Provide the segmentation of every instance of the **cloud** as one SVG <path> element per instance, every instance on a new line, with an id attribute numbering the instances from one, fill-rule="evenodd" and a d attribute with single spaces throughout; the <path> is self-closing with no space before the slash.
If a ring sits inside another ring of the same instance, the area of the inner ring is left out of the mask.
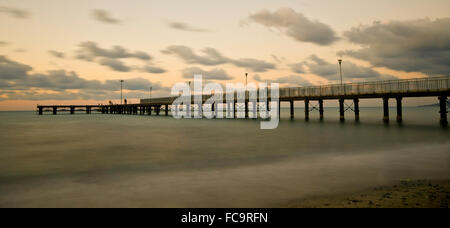
<path id="1" fill-rule="evenodd" d="M 149 65 L 151 60 L 153 60 L 153 57 L 146 53 L 142 51 L 130 51 L 121 46 L 114 46 L 109 49 L 103 48 L 99 46 L 96 42 L 87 41 L 79 44 L 79 48 L 77 51 L 76 58 L 82 60 L 92 62 L 96 62 L 101 65 L 109 67 L 112 70 L 120 72 L 129 72 L 134 70 L 138 70 L 142 72 L 150 73 L 155 74 L 165 73 L 167 71 L 165 69 Z M 128 66 L 121 60 L 126 59 L 136 59 L 144 61 L 148 64 L 141 67 L 132 67 Z"/>
<path id="2" fill-rule="evenodd" d="M 8 16 L 14 17 L 20 19 L 25 19 L 30 17 L 31 13 L 28 11 L 20 9 L 7 7 L 3 6 L 0 6 L 0 13 L 4 13 L 10 15 Z"/>
<path id="3" fill-rule="evenodd" d="M 141 68 L 141 71 L 154 74 L 158 74 L 165 73 L 166 71 L 165 69 L 157 67 L 151 66 L 145 66 Z"/>
<path id="4" fill-rule="evenodd" d="M 271 63 L 265 62 L 265 61 L 247 58 L 243 58 L 243 59 L 234 60 L 230 60 L 230 63 L 236 66 L 241 67 L 248 69 L 250 69 L 255 72 L 264 72 L 270 69 L 274 69 L 275 67 L 275 65 Z"/>
<path id="5" fill-rule="evenodd" d="M 0 56 L 0 79 L 5 80 L 22 78 L 23 77 L 27 74 L 27 72 L 32 70 L 33 69 L 29 66 L 10 60 L 5 56 Z"/>
<path id="6" fill-rule="evenodd" d="M 280 63 L 284 62 L 286 59 L 283 57 L 281 57 L 281 58 L 275 55 L 271 55 L 271 56 L 275 62 Z"/>
<path id="7" fill-rule="evenodd" d="M 276 83 L 285 84 L 289 86 L 311 86 L 312 84 L 308 81 L 302 77 L 300 76 L 293 75 L 282 77 L 275 79 L 262 79 L 259 75 L 255 75 L 254 78 L 256 81 L 264 83 Z"/>
<path id="8" fill-rule="evenodd" d="M 178 30 L 193 32 L 208 32 L 210 31 L 205 29 L 193 27 L 185 23 L 181 22 L 168 21 L 167 24 L 170 28 Z"/>
<path id="9" fill-rule="evenodd" d="M 142 60 L 150 60 L 153 58 L 145 52 L 139 51 L 131 52 L 120 46 L 114 46 L 110 49 L 106 49 L 102 48 L 95 42 L 90 41 L 86 41 L 81 43 L 78 45 L 80 49 L 78 50 L 77 59 L 90 60 L 94 59 L 98 57 L 104 57 L 112 59 L 134 58 Z"/>
<path id="10" fill-rule="evenodd" d="M 373 80 L 380 80 L 397 79 L 390 75 L 385 75 L 378 72 L 369 67 L 360 66 L 348 61 L 344 61 L 342 64 L 343 78 L 344 81 Z M 336 81 L 340 80 L 339 66 L 338 62 L 334 63 L 330 63 L 325 60 L 320 58 L 315 55 L 311 55 L 307 60 L 302 63 L 303 65 L 307 67 L 310 73 L 320 76 L 332 81 Z"/>
<path id="11" fill-rule="evenodd" d="M 46 100 L 51 99 L 73 100 L 74 99 L 96 99 L 98 100 L 114 98 L 116 92 L 120 91 L 120 82 L 117 80 L 108 80 L 104 81 L 94 80 L 90 80 L 82 78 L 76 73 L 62 70 L 50 71 L 46 73 L 31 74 L 32 67 L 11 60 L 4 56 L 0 56 L 0 95 L 6 95 L 8 99 Z M 145 94 L 151 85 L 154 91 L 166 91 L 169 89 L 164 87 L 159 83 L 155 83 L 143 78 L 126 79 L 123 85 L 125 90 L 130 91 L 135 91 L 135 94 Z M 45 93 L 37 93 L 33 90 L 45 90 Z M 70 90 L 79 90 L 78 94 L 70 91 Z"/>
<path id="12" fill-rule="evenodd" d="M 109 58 L 102 58 L 99 60 L 99 64 L 105 66 L 106 66 L 115 71 L 122 72 L 130 72 L 131 70 L 131 68 L 127 66 L 121 61 L 117 59 Z"/>
<path id="13" fill-rule="evenodd" d="M 65 54 L 62 52 L 57 51 L 53 50 L 49 50 L 48 52 L 50 52 L 48 53 L 54 57 L 62 59 L 65 58 Z"/>
<path id="14" fill-rule="evenodd" d="M 307 18 L 302 14 L 297 12 L 290 8 L 281 8 L 276 11 L 272 12 L 268 10 L 262 10 L 250 15 L 247 20 L 251 22 L 257 23 L 269 28 L 274 28 L 278 29 L 286 35 L 296 40 L 296 41 L 313 43 L 318 45 L 325 46 L 330 45 L 339 39 L 336 35 L 336 32 L 329 26 L 316 20 L 314 21 Z"/>
<path id="15" fill-rule="evenodd" d="M 206 55 L 201 56 L 196 54 L 191 48 L 185 46 L 179 45 L 168 46 L 165 50 L 161 51 L 166 54 L 172 54 L 176 55 L 187 63 L 192 64 L 198 64 L 210 66 L 215 65 L 224 64 L 230 60 L 224 56 L 216 50 L 212 48 L 205 48 L 200 51 Z"/>
<path id="16" fill-rule="evenodd" d="M 117 19 L 112 17 L 110 13 L 111 12 L 109 12 L 105 10 L 100 9 L 96 9 L 91 11 L 92 16 L 94 19 L 103 23 L 110 24 L 119 24 L 121 21 Z"/>
<path id="17" fill-rule="evenodd" d="M 188 78 L 189 79 L 194 77 L 194 75 L 202 75 L 204 80 L 229 80 L 233 79 L 232 77 L 227 74 L 224 70 L 220 69 L 214 69 L 209 71 L 201 69 L 197 67 L 190 67 L 192 68 L 187 68 L 182 71 L 182 74 L 184 78 Z"/>
<path id="18" fill-rule="evenodd" d="M 274 64 L 259 60 L 249 58 L 233 59 L 224 56 L 220 52 L 213 48 L 205 48 L 200 51 L 205 55 L 197 55 L 191 48 L 184 46 L 177 45 L 170 46 L 161 52 L 168 54 L 172 54 L 177 56 L 182 59 L 189 64 L 198 64 L 208 66 L 212 66 L 224 64 L 230 64 L 234 65 L 238 67 L 242 67 L 257 72 L 264 72 L 270 69 L 275 69 L 276 67 Z"/>
<path id="19" fill-rule="evenodd" d="M 379 67 L 384 67 L 396 70 L 408 72 L 420 72 L 433 75 L 448 75 L 450 72 L 450 29 L 450 18 L 443 18 L 434 20 L 426 19 L 403 21 L 391 21 L 386 23 L 376 22 L 371 25 L 355 27 L 344 33 L 344 35 L 350 42 L 361 45 L 361 49 L 357 50 L 347 50 L 337 53 L 343 56 L 349 56 L 367 61 L 374 66 Z"/>
<path id="20" fill-rule="evenodd" d="M 14 52 L 20 53 L 24 53 L 28 51 L 27 49 L 21 48 L 16 48 L 18 49 L 14 49 Z"/>
<path id="21" fill-rule="evenodd" d="M 0 41 L 0 46 L 6 46 L 10 44 L 8 42 Z"/>
<path id="22" fill-rule="evenodd" d="M 291 64 L 289 65 L 292 71 L 296 73 L 305 73 L 304 64 L 302 63 L 298 63 L 294 64 Z"/>

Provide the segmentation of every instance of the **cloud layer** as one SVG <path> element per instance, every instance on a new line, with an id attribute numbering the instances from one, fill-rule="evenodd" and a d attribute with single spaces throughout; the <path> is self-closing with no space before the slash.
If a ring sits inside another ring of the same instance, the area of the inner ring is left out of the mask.
<path id="1" fill-rule="evenodd" d="M 290 8 L 281 8 L 273 12 L 266 10 L 262 10 L 250 15 L 247 21 L 257 23 L 269 28 L 274 28 L 278 29 L 288 36 L 295 39 L 296 41 L 312 43 L 323 46 L 329 45 L 338 40 L 336 33 L 330 26 L 318 21 L 313 21 L 307 18 L 302 14 L 297 12 Z"/>
<path id="2" fill-rule="evenodd" d="M 112 99 L 116 97 L 117 93 L 120 89 L 120 82 L 117 80 L 108 80 L 104 81 L 94 80 L 89 80 L 82 78 L 74 72 L 69 72 L 62 70 L 50 71 L 46 73 L 31 74 L 32 67 L 11 60 L 4 56 L 0 56 L 0 95 L 7 95 L 9 99 L 27 99 L 31 100 L 48 99 L 65 99 L 69 100 L 76 99 Z M 155 91 L 166 91 L 169 89 L 164 87 L 159 83 L 155 83 L 143 78 L 132 78 L 125 80 L 124 89 L 130 91 L 134 91 L 135 94 L 145 93 L 151 85 Z M 36 93 L 35 89 L 48 90 L 53 92 Z M 76 93 L 69 90 L 80 90 Z M 36 95 L 35 97 L 30 95 Z"/>
<path id="3" fill-rule="evenodd" d="M 101 65 L 109 67 L 112 70 L 120 72 L 129 72 L 134 70 L 138 70 L 144 72 L 158 74 L 166 72 L 163 68 L 156 67 L 154 66 L 150 66 L 150 61 L 154 58 L 146 53 L 142 51 L 130 51 L 121 46 L 113 46 L 112 48 L 108 49 L 100 47 L 96 42 L 87 41 L 79 44 L 79 48 L 77 51 L 76 58 L 82 60 L 92 62 L 96 62 Z M 136 59 L 144 61 L 146 65 L 142 67 L 134 67 L 128 66 L 121 60 L 125 59 Z"/>
<path id="4" fill-rule="evenodd" d="M 378 72 L 369 67 L 360 66 L 348 61 L 344 61 L 342 64 L 343 77 L 343 81 L 359 81 L 380 80 L 384 80 L 397 79 L 390 75 L 385 75 Z M 312 54 L 308 59 L 300 63 L 296 64 L 296 66 L 301 65 L 308 69 L 309 73 L 317 75 L 327 79 L 331 81 L 340 81 L 340 76 L 339 65 L 337 61 L 335 63 L 331 63 Z"/>
<path id="5" fill-rule="evenodd" d="M 232 77 L 227 74 L 224 70 L 220 69 L 214 69 L 209 71 L 201 69 L 197 67 L 191 67 L 183 70 L 182 73 L 184 78 L 190 79 L 194 77 L 194 75 L 202 75 L 204 80 L 229 80 L 233 79 Z"/>
<path id="6" fill-rule="evenodd" d="M 275 69 L 276 67 L 274 64 L 259 60 L 249 58 L 233 59 L 227 57 L 221 54 L 220 52 L 213 48 L 205 48 L 200 51 L 205 55 L 197 55 L 191 48 L 184 46 L 177 45 L 170 46 L 161 52 L 168 54 L 172 54 L 177 56 L 189 64 L 198 64 L 208 66 L 212 66 L 224 64 L 230 64 L 251 70 L 255 72 L 264 72 L 271 69 Z"/>
<path id="7" fill-rule="evenodd" d="M 277 83 L 284 84 L 287 86 L 297 87 L 298 86 L 302 87 L 306 86 L 310 86 L 313 85 L 309 81 L 305 79 L 301 76 L 292 75 L 278 78 L 276 79 L 262 79 L 259 75 L 255 75 L 253 79 L 257 81 L 257 82 L 268 83 Z"/>
<path id="8" fill-rule="evenodd" d="M 362 46 L 360 50 L 348 50 L 339 52 L 339 54 L 365 60 L 377 67 L 385 67 L 396 70 L 408 72 L 420 72 L 431 75 L 449 75 L 450 71 L 450 18 L 444 18 L 435 20 L 425 19 L 406 21 L 393 21 L 386 23 L 377 22 L 371 25 L 355 27 L 343 34 L 349 41 Z"/>

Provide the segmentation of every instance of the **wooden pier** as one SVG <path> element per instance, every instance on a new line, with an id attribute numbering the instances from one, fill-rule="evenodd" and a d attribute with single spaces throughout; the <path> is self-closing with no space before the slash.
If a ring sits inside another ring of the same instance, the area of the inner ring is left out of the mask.
<path id="1" fill-rule="evenodd" d="M 294 101 L 304 101 L 305 113 L 305 120 L 309 120 L 309 114 L 312 110 L 310 106 L 312 101 L 317 101 L 319 108 L 313 107 L 313 109 L 318 109 L 320 115 L 320 119 L 324 119 L 324 109 L 323 104 L 324 100 L 338 100 L 339 104 L 340 121 L 345 121 L 345 112 L 350 110 L 354 112 L 354 117 L 356 121 L 360 121 L 360 114 L 359 101 L 362 99 L 382 99 L 383 103 L 383 121 L 387 123 L 390 119 L 389 112 L 389 101 L 395 100 L 397 108 L 396 122 L 402 122 L 403 117 L 402 110 L 402 99 L 410 97 L 436 97 L 439 102 L 440 123 L 444 126 L 448 126 L 447 112 L 448 100 L 448 96 L 450 92 L 450 76 L 436 77 L 414 79 L 383 81 L 319 86 L 288 88 L 280 88 L 279 95 L 279 108 L 282 102 L 288 102 L 290 105 L 290 116 L 294 119 Z M 165 116 L 168 116 L 169 108 L 178 97 L 162 97 L 164 98 L 141 99 L 140 104 L 105 105 L 37 105 L 39 116 L 46 112 L 51 112 L 55 115 L 62 110 L 67 110 L 72 114 L 79 110 L 89 114 L 94 111 L 104 114 L 123 114 L 146 115 L 152 115 L 152 112 L 159 116 L 162 110 Z M 252 105 L 254 113 L 259 102 L 251 102 L 247 91 L 244 101 L 245 111 L 245 118 L 249 118 L 249 101 Z M 236 106 L 238 102 L 236 93 L 232 102 L 228 104 L 224 93 L 222 101 L 228 107 L 233 107 L 234 113 L 234 117 L 236 117 Z M 202 95 L 202 105 L 212 96 L 210 95 Z M 212 104 L 212 112 L 217 113 L 217 104 Z M 200 105 L 194 103 L 194 96 L 191 96 L 191 105 Z M 269 88 L 268 93 L 267 103 L 271 101 Z M 352 105 L 347 105 L 344 101 L 351 101 Z M 175 111 L 180 110 L 180 107 L 174 107 Z"/>

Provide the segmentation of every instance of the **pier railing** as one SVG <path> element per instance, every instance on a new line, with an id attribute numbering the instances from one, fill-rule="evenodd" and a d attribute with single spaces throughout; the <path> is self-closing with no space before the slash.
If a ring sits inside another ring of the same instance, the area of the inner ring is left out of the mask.
<path id="1" fill-rule="evenodd" d="M 435 77 L 415 79 L 408 79 L 384 81 L 368 82 L 331 85 L 305 87 L 287 88 L 280 88 L 280 98 L 301 97 L 307 97 L 312 96 L 316 97 L 329 96 L 347 96 L 356 95 L 379 94 L 415 93 L 426 92 L 444 92 L 450 90 L 450 79 L 449 75 L 444 77 Z"/>
<path id="2" fill-rule="evenodd" d="M 450 76 L 445 76 L 441 77 L 432 77 L 413 79 L 405 79 L 382 81 L 340 84 L 303 87 L 280 88 L 279 93 L 280 100 L 301 99 L 311 98 L 312 97 L 320 99 L 325 98 L 332 98 L 356 96 L 363 96 L 380 97 L 384 95 L 399 94 L 415 96 L 420 96 L 435 95 L 431 93 L 447 92 L 450 91 Z M 174 96 L 175 97 L 166 97 L 147 99 L 141 99 L 141 103 L 152 104 L 164 104 L 171 103 L 178 97 Z M 203 95 L 203 101 L 204 101 L 212 95 Z M 267 92 L 269 100 L 271 96 L 271 92 L 269 88 Z M 224 94 L 223 100 L 226 101 L 226 94 Z M 239 94 L 235 93 L 235 98 L 237 98 Z M 248 91 L 246 96 L 248 99 Z"/>

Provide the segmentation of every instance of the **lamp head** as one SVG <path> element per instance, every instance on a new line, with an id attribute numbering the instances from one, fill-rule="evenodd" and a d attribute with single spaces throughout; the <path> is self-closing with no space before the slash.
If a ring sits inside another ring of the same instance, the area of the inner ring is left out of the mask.
<path id="1" fill-rule="evenodd" d="M 342 59 L 340 59 L 338 61 L 340 65 L 342 63 Z"/>

